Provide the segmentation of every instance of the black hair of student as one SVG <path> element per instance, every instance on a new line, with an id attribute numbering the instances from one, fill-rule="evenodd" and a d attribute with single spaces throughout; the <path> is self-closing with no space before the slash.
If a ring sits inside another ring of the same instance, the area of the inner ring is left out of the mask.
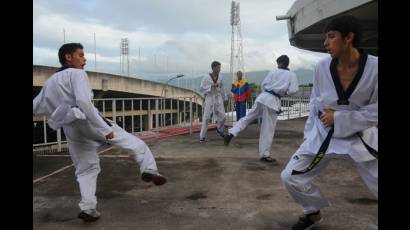
<path id="1" fill-rule="evenodd" d="M 283 55 L 279 56 L 276 60 L 276 61 L 278 65 L 280 64 L 283 66 L 281 67 L 287 68 L 289 64 L 289 57 L 286 55 Z"/>
<path id="2" fill-rule="evenodd" d="M 340 32 L 343 38 L 347 36 L 349 32 L 353 32 L 354 36 L 352 43 L 352 46 L 356 48 L 359 46 L 362 36 L 362 27 L 360 22 L 356 17 L 349 15 L 342 15 L 344 16 L 340 16 L 333 19 L 326 25 L 324 29 L 324 33 L 326 33 L 330 31 L 336 31 Z"/>
<path id="3" fill-rule="evenodd" d="M 213 61 L 211 65 L 212 70 L 213 68 L 221 65 L 221 63 L 217 61 Z"/>
<path id="4" fill-rule="evenodd" d="M 83 46 L 79 43 L 66 43 L 61 46 L 58 52 L 59 61 L 60 63 L 63 67 L 66 65 L 66 61 L 65 56 L 66 54 L 70 54 L 74 53 L 77 49 L 83 49 Z"/>

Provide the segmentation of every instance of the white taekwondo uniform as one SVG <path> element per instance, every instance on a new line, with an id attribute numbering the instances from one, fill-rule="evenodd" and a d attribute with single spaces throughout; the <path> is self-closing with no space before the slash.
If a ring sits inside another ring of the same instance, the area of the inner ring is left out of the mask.
<path id="1" fill-rule="evenodd" d="M 224 86 L 223 85 L 221 75 L 220 75 L 215 83 L 212 78 L 209 73 L 209 75 L 204 77 L 201 82 L 200 88 L 200 92 L 204 94 L 204 111 L 202 125 L 200 135 L 200 139 L 205 139 L 208 128 L 208 122 L 211 117 L 212 113 L 217 122 L 217 129 L 220 133 L 224 133 L 225 113 L 224 102 L 227 98 Z"/>
<path id="2" fill-rule="evenodd" d="M 356 167 L 361 177 L 374 196 L 378 198 L 378 162 L 377 158 L 378 142 L 378 130 L 376 126 L 378 122 L 378 57 L 361 53 L 358 72 L 349 87 L 344 91 L 337 76 L 336 66 L 337 60 L 329 57 L 319 62 L 315 69 L 314 83 L 310 101 L 310 107 L 309 116 L 304 129 L 304 142 L 294 154 L 281 174 L 283 184 L 296 201 L 303 206 L 305 215 L 314 212 L 331 205 L 312 182 L 327 166 L 331 158 L 336 157 L 351 159 L 355 162 Z M 334 127 L 325 127 L 319 118 L 319 114 L 326 108 L 334 109 Z M 311 163 L 318 154 L 329 132 L 333 132 L 332 137 L 330 133 L 327 150 L 323 149 L 322 154 L 317 164 Z M 314 166 L 308 171 L 308 166 Z M 371 154 L 372 150 L 376 154 Z"/>
<path id="3" fill-rule="evenodd" d="M 256 98 L 255 103 L 248 114 L 237 122 L 233 127 L 228 130 L 230 134 L 237 136 L 239 132 L 245 129 L 249 123 L 258 118 L 262 117 L 262 121 L 259 142 L 259 154 L 261 158 L 270 156 L 271 145 L 273 140 L 277 119 L 277 115 L 281 109 L 281 101 L 280 97 L 286 94 L 290 95 L 296 93 L 298 90 L 298 84 L 296 74 L 286 69 L 277 68 L 271 71 L 264 79 L 261 84 L 262 93 Z"/>
<path id="4" fill-rule="evenodd" d="M 75 167 L 75 174 L 80 187 L 81 199 L 79 206 L 81 210 L 95 209 L 97 202 L 95 194 L 96 188 L 97 177 L 100 171 L 99 158 L 97 154 L 98 147 L 107 142 L 114 146 L 124 150 L 138 163 L 141 173 L 145 171 L 155 173 L 158 171 L 155 160 L 148 146 L 140 139 L 124 130 L 112 121 L 102 117 L 94 106 L 92 102 L 93 95 L 86 72 L 82 69 L 68 68 L 58 72 L 54 73 L 45 83 L 42 89 L 33 101 L 33 114 L 49 116 L 49 124 L 54 130 L 62 127 L 67 138 L 69 150 L 71 157 Z M 114 138 L 109 140 L 104 137 L 112 131 L 114 132 Z"/>

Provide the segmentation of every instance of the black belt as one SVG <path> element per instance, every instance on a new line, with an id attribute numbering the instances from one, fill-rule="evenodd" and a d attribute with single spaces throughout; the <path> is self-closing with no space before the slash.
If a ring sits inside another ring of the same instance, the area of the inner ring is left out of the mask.
<path id="1" fill-rule="evenodd" d="M 108 126 L 112 127 L 112 125 L 104 116 L 99 113 L 98 114 Z M 77 106 L 71 106 L 71 108 L 80 108 Z"/>
<path id="2" fill-rule="evenodd" d="M 276 93 L 272 90 L 270 91 L 265 91 L 279 98 L 280 100 L 282 96 Z M 282 113 L 284 111 L 280 110 L 275 112 L 277 113 L 276 114 L 278 115 Z"/>
<path id="3" fill-rule="evenodd" d="M 334 132 L 334 126 L 332 125 L 325 139 L 321 145 L 319 149 L 319 150 L 310 164 L 307 168 L 302 171 L 292 170 L 291 176 L 292 175 L 296 175 L 306 173 L 313 169 L 323 158 L 324 157 L 330 143 L 330 140 Z M 322 113 L 320 110 L 318 115 L 319 119 L 322 114 Z"/>
<path id="4" fill-rule="evenodd" d="M 364 142 L 364 141 L 359 133 L 357 133 L 357 135 L 360 139 L 364 145 L 365 147 L 371 155 L 377 159 L 378 159 L 378 151 L 377 151 Z"/>
<path id="5" fill-rule="evenodd" d="M 112 124 L 104 117 L 99 113 L 98 113 L 100 116 L 108 126 L 112 127 Z"/>
<path id="6" fill-rule="evenodd" d="M 280 100 L 282 96 L 276 93 L 272 90 L 270 91 L 264 91 L 267 92 L 279 98 Z"/>
<path id="7" fill-rule="evenodd" d="M 313 169 L 323 158 L 324 157 L 330 143 L 330 140 L 334 132 L 334 126 L 332 125 L 325 139 L 320 147 L 318 152 L 308 167 L 302 171 L 292 170 L 291 176 L 292 175 L 296 175 L 306 173 Z M 371 155 L 377 159 L 378 159 L 378 152 L 365 143 L 360 134 L 358 132 L 357 134 L 364 145 Z M 319 120 L 322 113 L 320 110 L 318 114 Z"/>
<path id="8" fill-rule="evenodd" d="M 270 91 L 264 91 L 271 94 L 274 96 L 278 97 L 280 99 L 282 96 L 276 93 L 274 93 L 276 92 L 272 90 Z M 282 113 L 284 111 L 280 110 L 275 112 L 277 113 L 276 114 L 278 115 Z"/>

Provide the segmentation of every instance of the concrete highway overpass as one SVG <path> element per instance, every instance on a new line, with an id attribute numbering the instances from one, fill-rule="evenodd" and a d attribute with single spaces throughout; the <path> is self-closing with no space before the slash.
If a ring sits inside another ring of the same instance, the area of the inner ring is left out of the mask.
<path id="1" fill-rule="evenodd" d="M 194 91 L 186 89 L 151 81 L 112 74 L 87 71 L 89 81 L 94 93 L 94 104 L 102 114 L 106 117 L 114 120 L 127 131 L 146 131 L 171 125 L 183 125 L 202 117 L 202 107 L 203 99 L 201 95 Z M 46 126 L 47 117 L 39 115 L 40 116 L 33 116 L 33 143 L 37 144 L 42 143 L 53 142 L 57 133 Z M 55 67 L 33 65 L 33 98 L 39 93 L 46 80 L 58 69 Z"/>
<path id="2" fill-rule="evenodd" d="M 186 89 L 151 81 L 124 76 L 97 72 L 87 71 L 88 77 L 96 99 L 99 98 L 124 98 L 147 97 L 159 97 L 164 96 L 173 98 L 180 97 L 196 97 L 199 105 L 202 105 L 202 96 L 198 93 L 192 90 Z M 37 95 L 44 83 L 57 69 L 56 67 L 33 65 L 33 96 Z"/>

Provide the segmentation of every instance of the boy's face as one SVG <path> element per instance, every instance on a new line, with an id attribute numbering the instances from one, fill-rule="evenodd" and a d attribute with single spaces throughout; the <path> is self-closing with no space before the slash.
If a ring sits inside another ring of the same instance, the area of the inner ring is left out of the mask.
<path id="1" fill-rule="evenodd" d="M 83 49 L 78 48 L 74 53 L 65 55 L 66 61 L 68 66 L 72 68 L 83 69 L 86 64 L 86 60 Z"/>
<path id="2" fill-rule="evenodd" d="M 237 76 L 238 80 L 242 80 L 242 72 L 237 72 Z"/>
<path id="3" fill-rule="evenodd" d="M 338 58 L 347 48 L 351 47 L 353 38 L 353 33 L 349 32 L 347 36 L 343 38 L 341 33 L 337 31 L 330 31 L 325 34 L 325 38 L 324 45 L 325 48 L 331 56 L 333 58 Z"/>
<path id="4" fill-rule="evenodd" d="M 221 65 L 218 65 L 212 68 L 212 69 L 214 73 L 219 73 L 220 71 Z"/>

